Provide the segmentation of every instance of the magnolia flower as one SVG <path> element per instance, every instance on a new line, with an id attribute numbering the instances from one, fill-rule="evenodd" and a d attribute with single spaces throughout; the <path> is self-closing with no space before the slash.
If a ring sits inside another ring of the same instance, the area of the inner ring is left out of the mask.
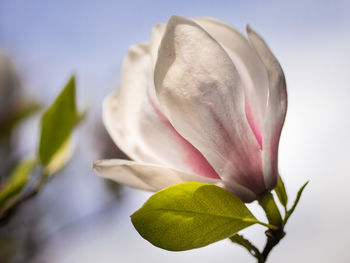
<path id="1" fill-rule="evenodd" d="M 277 162 L 279 138 L 286 114 L 287 100 L 285 80 L 283 72 L 278 62 L 261 37 L 247 26 L 248 40 L 233 28 L 219 21 L 209 18 L 188 19 L 174 15 L 166 24 L 155 25 L 150 43 L 142 43 L 131 47 L 124 61 L 121 92 L 107 97 L 103 106 L 103 118 L 105 126 L 115 142 L 133 161 L 116 159 L 96 161 L 93 166 L 99 175 L 136 188 L 154 191 L 182 182 L 201 182 L 213 184 L 226 188 L 246 202 L 253 201 L 259 195 L 274 188 L 278 180 L 278 166 Z"/>

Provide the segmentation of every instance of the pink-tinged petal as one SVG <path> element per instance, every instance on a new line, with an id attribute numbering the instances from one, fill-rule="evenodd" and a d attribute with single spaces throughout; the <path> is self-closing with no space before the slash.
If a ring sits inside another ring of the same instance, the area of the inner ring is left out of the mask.
<path id="1" fill-rule="evenodd" d="M 257 194 L 253 192 L 253 191 L 246 187 L 233 181 L 224 181 L 224 180 L 214 184 L 220 187 L 224 188 L 229 191 L 233 193 L 240 198 L 243 202 L 247 202 L 248 203 L 253 201 L 257 199 Z"/>
<path id="2" fill-rule="evenodd" d="M 157 95 L 163 112 L 177 131 L 187 140 L 201 152 L 224 181 L 234 182 L 248 188 L 258 194 L 265 190 L 262 172 L 261 149 L 250 127 L 245 114 L 244 88 L 238 73 L 231 59 L 219 43 L 197 24 L 190 20 L 180 17 L 173 16 L 169 21 L 159 49 L 159 54 L 155 70 L 155 83 Z"/>
<path id="3" fill-rule="evenodd" d="M 264 126 L 263 133 L 263 160 L 264 178 L 265 184 L 268 189 L 272 189 L 277 185 L 278 179 L 278 148 L 281 131 L 284 123 L 287 107 L 287 95 L 285 77 L 282 69 L 279 63 L 262 38 L 248 26 L 247 29 L 249 39 L 259 55 L 266 68 L 267 68 L 269 80 L 269 92 L 268 103 Z"/>
<path id="4" fill-rule="evenodd" d="M 164 165 L 189 173 L 212 178 L 220 178 L 200 152 L 187 141 L 175 130 L 167 119 L 160 111 L 155 93 L 152 75 L 151 58 L 148 44 L 141 44 L 132 47 L 127 57 L 124 62 L 123 71 L 122 89 L 120 95 L 113 95 L 106 98 L 103 109 L 103 117 L 105 125 L 109 133 L 117 145 L 128 155 L 134 160 Z"/>
<path id="5" fill-rule="evenodd" d="M 222 181 L 219 179 L 214 179 L 185 173 L 181 171 L 169 168 L 164 166 L 146 163 L 140 163 L 132 161 L 117 159 L 111 159 L 109 160 L 102 160 L 95 162 L 93 166 L 96 172 L 101 176 L 129 186 L 135 188 L 155 192 L 175 184 L 187 182 L 199 182 L 213 184 L 217 184 Z"/>
<path id="6" fill-rule="evenodd" d="M 261 149 L 263 149 L 262 142 L 262 128 L 259 121 L 257 117 L 254 113 L 252 107 L 249 105 L 251 105 L 248 100 L 246 96 L 245 98 L 245 112 L 247 120 L 258 142 Z"/>
<path id="7" fill-rule="evenodd" d="M 168 132 L 168 139 L 172 139 L 175 144 L 182 150 L 178 153 L 182 155 L 182 165 L 185 165 L 190 168 L 190 171 L 198 175 L 205 176 L 205 177 L 221 179 L 213 168 L 199 151 L 179 134 L 174 128 L 165 115 L 162 112 L 157 102 L 156 104 L 156 97 L 151 95 L 150 88 L 147 91 L 147 96 L 152 107 L 154 111 L 157 116 L 162 128 L 163 132 Z"/>
<path id="8" fill-rule="evenodd" d="M 268 92 L 268 76 L 264 65 L 255 50 L 251 46 L 249 42 L 240 32 L 228 25 L 222 22 L 212 18 L 197 18 L 193 20 L 206 30 L 226 51 L 232 60 L 240 76 L 244 88 L 245 100 L 245 108 L 248 121 L 251 128 L 260 146 L 262 147 L 262 128 L 264 123 Z"/>
<path id="9" fill-rule="evenodd" d="M 94 163 L 93 166 L 98 175 L 129 186 L 135 188 L 155 192 L 175 184 L 187 182 L 199 182 L 217 185 L 235 193 L 245 202 L 251 202 L 257 197 L 253 192 L 246 188 L 230 182 L 226 182 L 219 179 L 209 178 L 192 174 L 188 174 L 178 170 L 159 165 L 144 163 L 140 163 L 132 161 L 116 159 L 111 159 L 109 160 L 101 160 Z"/>

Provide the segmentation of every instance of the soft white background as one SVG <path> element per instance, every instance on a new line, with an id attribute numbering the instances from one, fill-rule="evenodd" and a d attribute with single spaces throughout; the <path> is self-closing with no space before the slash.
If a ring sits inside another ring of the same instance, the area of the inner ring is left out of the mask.
<path id="1" fill-rule="evenodd" d="M 121 200 L 115 201 L 105 190 L 103 181 L 95 176 L 91 168 L 91 162 L 97 157 L 94 152 L 98 143 L 94 139 L 92 122 L 100 116 L 102 98 L 118 86 L 122 60 L 129 46 L 137 42 L 149 40 L 152 26 L 158 22 L 165 22 L 173 13 L 188 17 L 211 16 L 224 21 L 243 31 L 247 22 L 262 35 L 270 46 L 284 68 L 288 86 L 289 106 L 280 146 L 280 171 L 285 181 L 289 195 L 293 199 L 299 187 L 306 181 L 310 182 L 294 215 L 286 226 L 287 236 L 271 254 L 269 262 L 349 262 L 348 248 L 350 232 L 349 223 L 350 145 L 349 136 L 350 116 L 350 1 L 345 1 L 171 1 L 38 1 L 0 0 L 0 48 L 5 49 L 12 57 L 22 77 L 26 92 L 46 104 L 53 99 L 71 73 L 77 73 L 79 100 L 80 104 L 91 108 L 89 119 L 78 131 L 78 147 L 74 158 L 64 172 L 37 197 L 41 206 L 54 207 L 54 212 L 47 214 L 40 226 L 43 230 L 41 250 L 33 256 L 32 262 L 119 262 L 123 263 L 146 262 L 255 262 L 245 250 L 225 240 L 201 249 L 178 253 L 169 252 L 154 247 L 140 237 L 134 229 L 128 216 L 141 206 L 150 194 L 124 188 Z M 256 226 L 244 232 L 252 239 L 256 239 L 261 247 L 264 239 L 262 227 Z M 251 205 L 252 209 L 260 218 L 264 219 L 258 207 Z M 28 134 L 35 135 L 32 126 L 28 125 Z"/>

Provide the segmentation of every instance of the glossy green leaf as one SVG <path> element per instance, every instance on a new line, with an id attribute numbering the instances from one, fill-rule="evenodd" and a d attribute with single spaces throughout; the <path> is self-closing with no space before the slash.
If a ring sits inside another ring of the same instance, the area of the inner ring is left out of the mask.
<path id="1" fill-rule="evenodd" d="M 278 184 L 274 190 L 275 191 L 280 202 L 285 208 L 287 207 L 288 199 L 288 198 L 284 184 L 284 183 L 281 176 L 279 176 L 279 179 Z"/>
<path id="2" fill-rule="evenodd" d="M 287 211 L 284 221 L 284 224 L 286 224 L 289 218 L 293 213 L 296 207 L 297 206 L 303 192 L 303 191 L 309 182 L 307 181 L 300 189 L 297 194 L 296 200 L 295 200 L 293 205 L 291 209 Z"/>
<path id="3" fill-rule="evenodd" d="M 256 218 L 252 214 L 241 200 L 227 190 L 213 185 L 192 182 L 175 185 L 165 189 L 155 194 L 137 211 L 131 217 L 132 221 L 135 227 L 141 236 L 156 246 L 165 249 L 173 251 L 181 251 L 201 247 L 231 236 L 237 232 L 257 222 Z"/>
<path id="4" fill-rule="evenodd" d="M 23 188 L 29 180 L 31 176 L 31 172 L 34 167 L 36 163 L 36 160 L 32 159 L 29 159 L 22 161 L 14 170 L 10 176 L 4 188 L 0 190 L 0 210 L 6 206 L 9 202 L 10 201 L 17 197 L 21 192 Z"/>
<path id="5" fill-rule="evenodd" d="M 68 138 L 76 125 L 79 123 L 82 118 L 77 111 L 76 102 L 75 80 L 74 75 L 53 103 L 44 114 L 41 121 L 41 134 L 39 148 L 39 156 L 40 162 L 44 165 L 48 165 L 52 158 Z"/>

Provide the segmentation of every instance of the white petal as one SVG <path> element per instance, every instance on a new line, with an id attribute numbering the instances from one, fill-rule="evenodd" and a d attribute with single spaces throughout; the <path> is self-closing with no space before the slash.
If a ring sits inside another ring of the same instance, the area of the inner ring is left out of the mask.
<path id="1" fill-rule="evenodd" d="M 230 182 L 226 182 L 219 179 L 208 178 L 200 176 L 189 174 L 163 166 L 157 165 L 117 159 L 111 159 L 109 160 L 101 160 L 94 163 L 93 166 L 98 175 L 129 186 L 135 188 L 155 192 L 175 184 L 187 182 L 198 182 L 212 184 L 225 188 L 231 191 L 241 198 L 244 202 L 251 202 L 257 197 L 253 192 L 246 188 Z"/>
<path id="2" fill-rule="evenodd" d="M 242 34 L 232 27 L 217 20 L 212 18 L 197 18 L 193 20 L 204 28 L 209 34 L 223 46 L 233 61 L 242 81 L 245 90 L 246 104 L 246 109 L 250 124 L 261 146 L 262 143 L 262 131 L 267 103 L 268 89 L 268 76 L 265 67 L 255 50 L 251 46 L 246 38 Z"/>
<path id="3" fill-rule="evenodd" d="M 162 23 L 158 23 L 152 30 L 152 35 L 150 45 L 151 56 L 153 69 L 153 71 L 157 60 L 158 55 L 158 51 L 161 40 L 164 34 L 166 25 Z"/>
<path id="4" fill-rule="evenodd" d="M 214 178 L 219 178 L 215 171 L 199 151 L 184 139 L 173 127 L 165 116 L 160 111 L 154 89 L 153 79 L 150 55 L 148 51 L 148 45 L 143 44 L 132 47 L 124 63 L 123 71 L 122 88 L 120 96 L 115 95 L 107 97 L 104 103 L 103 114 L 104 123 L 111 136 L 117 145 L 128 155 L 134 160 L 139 161 L 165 165 L 186 172 Z"/>
<path id="5" fill-rule="evenodd" d="M 282 69 L 279 63 L 262 38 L 248 26 L 247 29 L 248 35 L 250 41 L 256 50 L 267 69 L 269 80 L 269 95 L 268 104 L 264 126 L 263 133 L 263 158 L 264 178 L 266 187 L 270 189 L 274 188 L 276 186 L 278 179 L 278 148 L 281 131 L 284 123 L 287 107 L 287 97 L 285 77 Z"/>
<path id="6" fill-rule="evenodd" d="M 152 156 L 147 148 L 143 143 L 139 135 L 139 128 L 138 124 L 139 114 L 142 110 L 143 96 L 148 85 L 152 85 L 152 77 L 151 70 L 149 67 L 151 64 L 148 44 L 143 43 L 131 47 L 128 54 L 123 63 L 123 74 L 122 85 L 120 94 L 111 95 L 106 98 L 103 105 L 103 120 L 107 130 L 116 144 L 130 157 L 135 160 L 150 162 L 155 162 L 158 160 Z"/>
<path id="7" fill-rule="evenodd" d="M 180 171 L 163 166 L 151 164 L 140 163 L 131 161 L 116 159 L 112 159 L 108 160 L 101 160 L 94 163 L 94 170 L 101 176 L 129 186 L 135 188 L 155 192 L 175 184 L 187 182 L 199 182 L 213 184 L 218 184 L 221 180 L 217 179 L 208 178 L 200 176 L 188 174 Z"/>
<path id="8" fill-rule="evenodd" d="M 156 91 L 163 111 L 177 131 L 200 151 L 223 179 L 227 181 L 236 181 L 240 184 L 246 186 L 257 193 L 264 190 L 261 162 L 260 147 L 246 119 L 244 105 L 244 92 L 240 78 L 231 59 L 220 45 L 205 31 L 193 21 L 179 17 L 172 17 L 167 24 L 167 28 L 159 49 L 159 54 L 155 70 L 155 79 Z"/>

